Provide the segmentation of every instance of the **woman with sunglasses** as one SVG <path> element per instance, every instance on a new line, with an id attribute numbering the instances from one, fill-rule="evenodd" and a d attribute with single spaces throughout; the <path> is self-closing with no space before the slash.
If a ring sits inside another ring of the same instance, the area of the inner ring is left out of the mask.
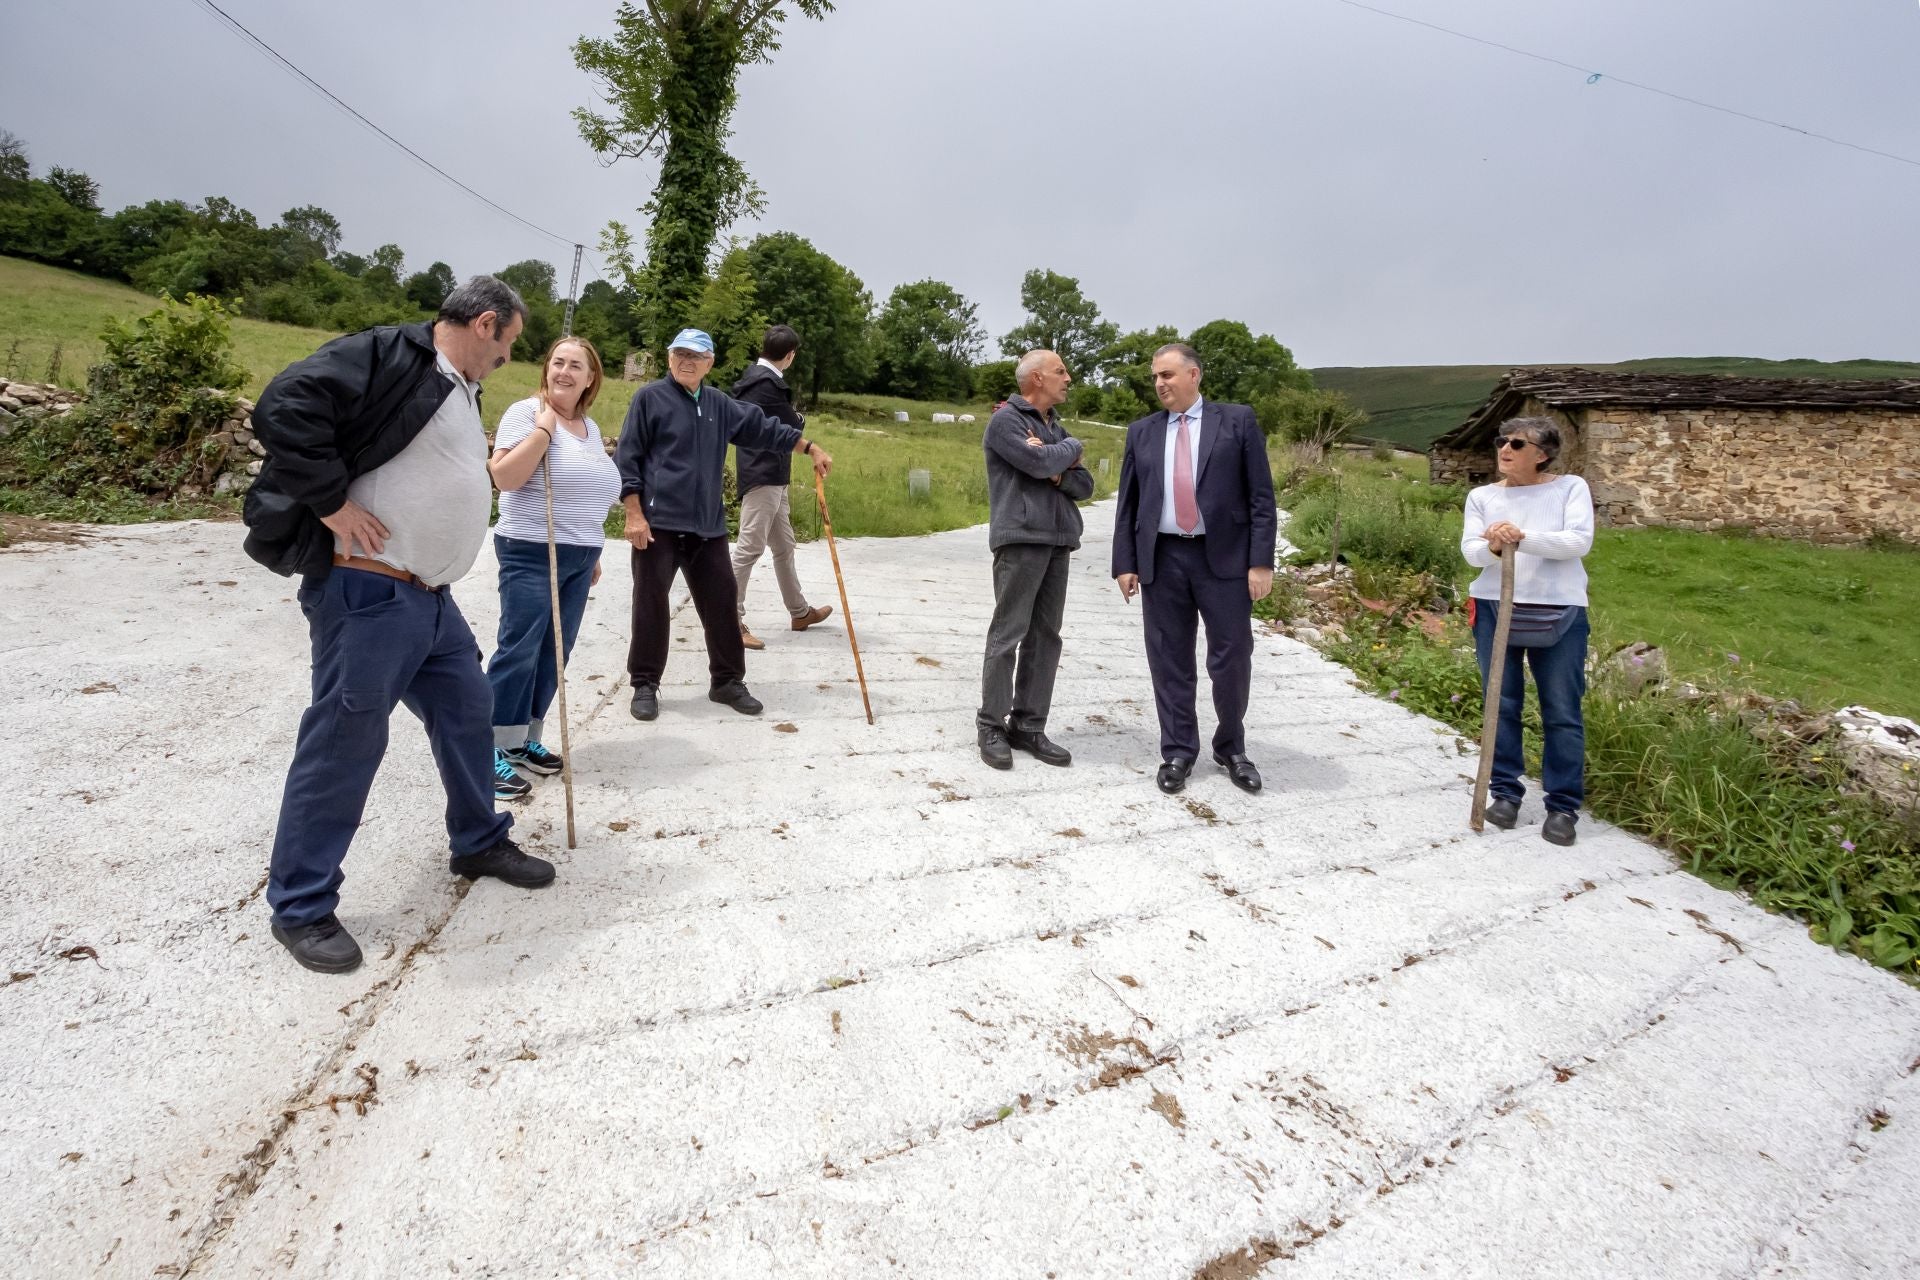
<path id="1" fill-rule="evenodd" d="M 1582 560 L 1594 541 L 1594 510 L 1588 485 L 1579 476 L 1551 473 L 1563 444 L 1558 426 L 1545 417 L 1522 417 L 1504 423 L 1495 444 L 1500 481 L 1474 489 L 1466 502 L 1462 549 L 1468 563 L 1483 570 L 1470 587 L 1470 610 L 1483 688 L 1489 672 L 1501 584 L 1503 551 L 1514 577 L 1514 609 L 1499 701 L 1499 716 L 1486 821 L 1505 830 L 1515 826 L 1523 793 L 1522 714 L 1526 665 L 1532 668 L 1543 728 L 1544 839 L 1558 845 L 1573 845 L 1583 793 L 1584 737 L 1582 711 L 1588 638 L 1587 579 Z"/>

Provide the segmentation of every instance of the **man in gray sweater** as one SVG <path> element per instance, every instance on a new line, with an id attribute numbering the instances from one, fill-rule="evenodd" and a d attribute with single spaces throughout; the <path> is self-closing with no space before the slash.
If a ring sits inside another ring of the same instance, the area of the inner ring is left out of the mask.
<path id="1" fill-rule="evenodd" d="M 1019 391 L 991 416 L 983 438 L 989 494 L 995 608 L 986 644 L 977 740 L 983 762 L 998 769 L 1011 769 L 1016 747 L 1053 766 L 1070 765 L 1071 753 L 1046 737 L 1045 730 L 1061 648 L 1061 634 L 1070 553 L 1079 547 L 1083 525 L 1077 502 L 1092 497 L 1094 480 L 1083 464 L 1083 446 L 1060 426 L 1055 408 L 1064 401 L 1072 378 L 1059 356 L 1050 350 L 1028 352 L 1015 367 Z"/>

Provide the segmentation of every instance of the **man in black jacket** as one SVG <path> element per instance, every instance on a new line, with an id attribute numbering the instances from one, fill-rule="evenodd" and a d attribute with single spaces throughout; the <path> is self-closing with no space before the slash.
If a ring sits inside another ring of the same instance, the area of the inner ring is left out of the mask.
<path id="1" fill-rule="evenodd" d="M 736 473 L 741 515 L 732 558 L 743 645 L 749 650 L 763 650 L 765 644 L 753 636 L 745 620 L 745 597 L 752 569 L 764 550 L 769 554 L 793 631 L 803 631 L 827 618 L 832 606 L 809 607 L 793 564 L 796 543 L 790 521 L 791 452 L 760 450 L 736 444 Z M 799 430 L 804 427 L 804 418 L 793 408 L 791 392 L 783 376 L 797 354 L 799 339 L 793 328 L 779 323 L 766 330 L 758 360 L 733 384 L 732 396 Z"/>
<path id="2" fill-rule="evenodd" d="M 479 276 L 449 294 L 434 323 L 376 328 L 332 341 L 274 378 L 261 397 L 252 420 L 267 457 L 245 503 L 247 554 L 282 575 L 302 574 L 298 600 L 310 626 L 313 703 L 303 716 L 282 799 L 266 891 L 273 914 L 272 933 L 305 968 L 342 973 L 360 965 L 361 949 L 335 916 L 344 860 L 385 748 L 392 709 L 401 701 L 424 723 L 446 794 L 452 872 L 470 879 L 488 875 L 528 889 L 554 880 L 552 864 L 525 855 L 507 835 L 512 818 L 494 811 L 491 695 L 476 642 L 448 588 L 471 568 L 485 539 L 492 505 L 486 437 L 479 413 L 479 381 L 505 362 L 526 318 L 525 306 L 512 288 Z"/>
<path id="3" fill-rule="evenodd" d="M 818 475 L 828 474 L 832 458 L 796 428 L 703 383 L 714 362 L 713 342 L 706 332 L 686 328 L 674 338 L 668 349 L 668 376 L 641 388 L 632 399 L 614 456 L 621 476 L 626 538 L 633 547 L 633 629 L 627 665 L 633 690 L 629 711 L 637 720 L 650 721 L 658 717 L 658 689 L 668 654 L 671 618 L 668 596 L 675 573 L 683 573 L 705 633 L 711 681 L 709 699 L 753 716 L 764 710 L 745 685 L 745 654 L 728 551 L 722 481 L 728 444 L 809 454 Z"/>

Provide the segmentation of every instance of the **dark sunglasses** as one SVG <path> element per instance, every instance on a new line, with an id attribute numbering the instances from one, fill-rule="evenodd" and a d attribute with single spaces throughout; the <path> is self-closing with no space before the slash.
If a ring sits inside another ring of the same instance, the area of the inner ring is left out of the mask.
<path id="1" fill-rule="evenodd" d="M 1535 443 L 1527 438 L 1515 435 L 1497 437 L 1495 443 L 1496 449 L 1507 448 L 1518 450 Z"/>

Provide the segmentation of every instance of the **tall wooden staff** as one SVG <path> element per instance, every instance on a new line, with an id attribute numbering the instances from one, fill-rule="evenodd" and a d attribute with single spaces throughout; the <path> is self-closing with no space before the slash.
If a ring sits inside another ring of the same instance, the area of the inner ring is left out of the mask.
<path id="1" fill-rule="evenodd" d="M 572 761 L 565 689 L 565 661 L 557 562 L 557 548 L 553 512 L 551 473 L 552 443 L 550 439 L 548 456 L 541 464 L 544 479 L 552 625 L 557 683 L 557 707 L 561 732 L 562 768 L 566 805 L 567 847 L 572 850 L 576 845 Z"/>
<path id="2" fill-rule="evenodd" d="M 1503 685 L 1514 597 L 1513 548 L 1498 551 L 1501 568 L 1501 592 L 1485 688 L 1480 756 L 1471 808 L 1470 825 L 1474 833 L 1482 832 L 1497 738 L 1501 692 Z"/>
<path id="3" fill-rule="evenodd" d="M 825 535 L 828 542 L 842 606 L 842 615 L 845 621 L 863 701 L 867 722 L 870 726 L 874 721 L 859 650 L 849 607 L 844 578 L 838 558 L 825 494 L 823 477 L 816 471 L 815 476 L 816 494 Z"/>

